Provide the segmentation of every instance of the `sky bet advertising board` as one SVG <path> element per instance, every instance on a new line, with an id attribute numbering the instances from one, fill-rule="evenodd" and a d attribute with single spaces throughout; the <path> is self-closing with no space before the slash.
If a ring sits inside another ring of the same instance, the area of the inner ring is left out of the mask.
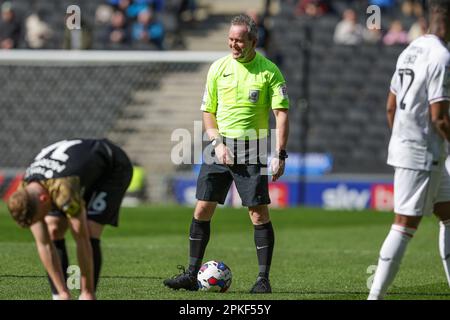
<path id="1" fill-rule="evenodd" d="M 269 190 L 271 201 L 271 206 L 280 208 L 297 206 L 302 205 L 312 207 L 318 207 L 327 209 L 358 210 L 369 208 L 384 211 L 389 211 L 393 209 L 393 188 L 391 180 L 379 179 L 357 179 L 351 176 L 337 179 L 326 175 L 332 169 L 332 158 L 326 154 L 310 154 L 305 157 L 293 154 L 291 161 L 287 161 L 285 174 L 278 182 L 269 182 Z M 195 205 L 196 175 L 192 178 L 175 178 L 172 185 L 176 200 L 180 204 Z M 241 207 L 241 200 L 236 188 L 233 183 L 224 205 L 237 207 Z"/>
<path id="2" fill-rule="evenodd" d="M 280 180 L 279 182 L 269 183 L 269 190 L 271 201 L 271 206 L 281 208 L 302 205 L 312 207 L 318 207 L 326 209 L 361 210 L 368 208 L 384 211 L 391 211 L 393 207 L 393 188 L 392 183 L 361 182 L 347 181 L 342 180 L 336 181 L 328 181 L 321 182 L 307 181 L 302 183 L 298 182 L 288 182 Z M 193 206 L 196 202 L 195 196 L 196 184 L 195 179 L 174 179 L 173 184 L 176 201 L 181 204 Z M 228 195 L 225 205 L 237 207 L 241 207 L 241 200 L 236 188 L 233 184 Z"/>

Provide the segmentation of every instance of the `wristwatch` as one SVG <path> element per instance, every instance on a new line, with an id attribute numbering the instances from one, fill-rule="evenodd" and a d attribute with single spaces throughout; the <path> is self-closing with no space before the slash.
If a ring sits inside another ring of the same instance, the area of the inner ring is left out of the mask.
<path id="1" fill-rule="evenodd" d="M 214 148 L 223 142 L 222 137 L 220 136 L 218 136 L 213 139 L 212 140 L 211 144 Z"/>
<path id="2" fill-rule="evenodd" d="M 288 158 L 288 154 L 287 154 L 286 150 L 283 150 L 283 149 L 279 151 L 276 157 L 281 160 L 286 160 L 284 159 Z"/>

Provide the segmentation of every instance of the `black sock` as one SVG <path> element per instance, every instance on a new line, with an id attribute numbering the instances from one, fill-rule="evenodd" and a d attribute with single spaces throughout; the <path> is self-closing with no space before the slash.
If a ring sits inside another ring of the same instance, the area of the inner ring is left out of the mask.
<path id="1" fill-rule="evenodd" d="M 193 274 L 197 274 L 201 266 L 202 261 L 210 236 L 210 221 L 203 221 L 197 220 L 193 217 L 190 229 L 190 248 L 189 271 Z"/>
<path id="2" fill-rule="evenodd" d="M 264 277 L 268 278 L 269 276 L 270 269 L 273 252 L 274 244 L 274 232 L 271 221 L 267 223 L 262 225 L 254 225 L 254 239 L 257 251 L 258 262 L 259 268 L 259 277 Z"/>
<path id="3" fill-rule="evenodd" d="M 60 260 L 65 281 L 67 281 L 67 269 L 69 265 L 68 257 L 65 243 L 65 239 L 61 239 L 59 240 L 54 240 L 53 242 L 56 248 L 56 250 Z M 56 295 L 59 293 L 58 292 L 50 277 L 47 272 L 47 275 L 51 289 L 52 294 Z"/>
<path id="4" fill-rule="evenodd" d="M 94 273 L 94 287 L 96 290 L 99 279 L 102 262 L 102 255 L 100 243 L 100 239 L 90 238 L 92 248 L 93 252 Z"/>

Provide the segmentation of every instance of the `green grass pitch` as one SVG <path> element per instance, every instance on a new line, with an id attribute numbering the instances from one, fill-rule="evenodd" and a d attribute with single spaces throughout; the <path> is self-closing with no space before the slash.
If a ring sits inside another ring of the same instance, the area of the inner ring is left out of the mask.
<path id="1" fill-rule="evenodd" d="M 276 242 L 272 266 L 271 279 L 273 295 L 251 295 L 247 293 L 254 281 L 257 273 L 257 264 L 251 223 L 245 209 L 218 209 L 212 223 L 211 237 L 204 261 L 215 259 L 222 260 L 231 267 L 234 281 L 227 293 L 172 291 L 163 286 L 162 280 L 177 273 L 176 265 L 187 263 L 189 226 L 193 209 L 173 206 L 165 207 L 146 207 L 122 209 L 120 228 L 107 228 L 102 238 L 103 262 L 102 275 L 97 293 L 98 299 L 137 299 L 141 300 L 176 299 L 198 300 L 205 299 L 239 299 L 246 300 L 259 299 L 289 300 L 312 299 L 366 299 L 368 293 L 367 284 L 370 266 L 377 264 L 378 252 L 392 222 L 393 214 L 371 211 L 353 212 L 300 208 L 270 211 L 275 230 Z M 32 240 L 31 233 L 16 226 L 8 215 L 4 204 L 0 203 L 0 299 L 50 299 L 49 287 Z M 446 282 L 442 264 L 438 252 L 438 225 L 435 218 L 425 218 L 409 247 L 398 275 L 386 299 L 450 299 L 450 290 Z M 68 232 L 67 239 L 71 265 L 76 263 L 73 240 Z M 79 292 L 73 291 L 75 298 Z"/>

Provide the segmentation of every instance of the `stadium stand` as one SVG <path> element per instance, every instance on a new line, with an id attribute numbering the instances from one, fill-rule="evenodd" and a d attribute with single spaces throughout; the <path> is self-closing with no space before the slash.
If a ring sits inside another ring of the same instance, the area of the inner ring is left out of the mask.
<path id="1" fill-rule="evenodd" d="M 124 147 L 133 159 L 143 164 L 147 172 L 152 172 L 148 176 L 150 200 L 157 201 L 167 197 L 167 177 L 174 172 L 175 165 L 170 161 L 171 147 L 171 134 L 175 129 L 185 128 L 192 133 L 194 129 L 193 121 L 202 119 L 197 109 L 204 85 L 203 80 L 206 75 L 208 62 L 197 63 L 192 61 L 166 62 L 157 59 L 152 61 L 144 52 L 139 56 L 147 59 L 145 62 L 126 62 L 129 52 L 122 52 L 125 57 L 118 62 L 88 61 L 65 59 L 56 63 L 54 60 L 37 62 L 4 61 L 0 58 L 0 90 L 9 94 L 0 96 L 1 113 L 0 124 L 2 131 L 0 142 L 2 153 L 0 160 L 0 169 L 24 169 L 42 146 L 61 139 L 84 137 L 107 137 Z M 114 52 L 112 57 L 117 57 L 118 53 Z M 101 59 L 106 55 L 100 53 Z"/>
<path id="2" fill-rule="evenodd" d="M 32 13 L 36 13 L 50 28 L 53 32 L 51 37 L 46 43 L 44 49 L 60 49 L 64 47 L 64 43 L 68 33 L 65 29 L 65 14 L 68 7 L 72 5 L 77 5 L 81 8 L 82 26 L 86 29 L 91 30 L 93 40 L 90 49 L 140 50 L 153 50 L 159 48 L 148 41 L 144 42 L 138 41 L 131 43 L 112 43 L 104 40 L 109 38 L 107 34 L 113 10 L 123 10 L 126 15 L 127 21 L 127 32 L 131 32 L 133 25 L 137 20 L 137 16 L 128 16 L 126 8 L 117 8 L 111 5 L 115 1 L 103 0 L 11 0 L 9 1 L 2 1 L 1 3 L 7 2 L 11 4 L 18 20 L 24 23 Z M 164 36 L 164 49 L 169 49 L 182 48 L 181 29 L 189 29 L 189 26 L 181 16 L 187 8 L 184 0 L 150 0 L 141 2 L 148 3 L 147 7 L 153 12 L 153 19 L 162 25 Z M 23 30 L 22 38 L 18 48 L 29 48 L 25 36 L 26 31 Z"/>

